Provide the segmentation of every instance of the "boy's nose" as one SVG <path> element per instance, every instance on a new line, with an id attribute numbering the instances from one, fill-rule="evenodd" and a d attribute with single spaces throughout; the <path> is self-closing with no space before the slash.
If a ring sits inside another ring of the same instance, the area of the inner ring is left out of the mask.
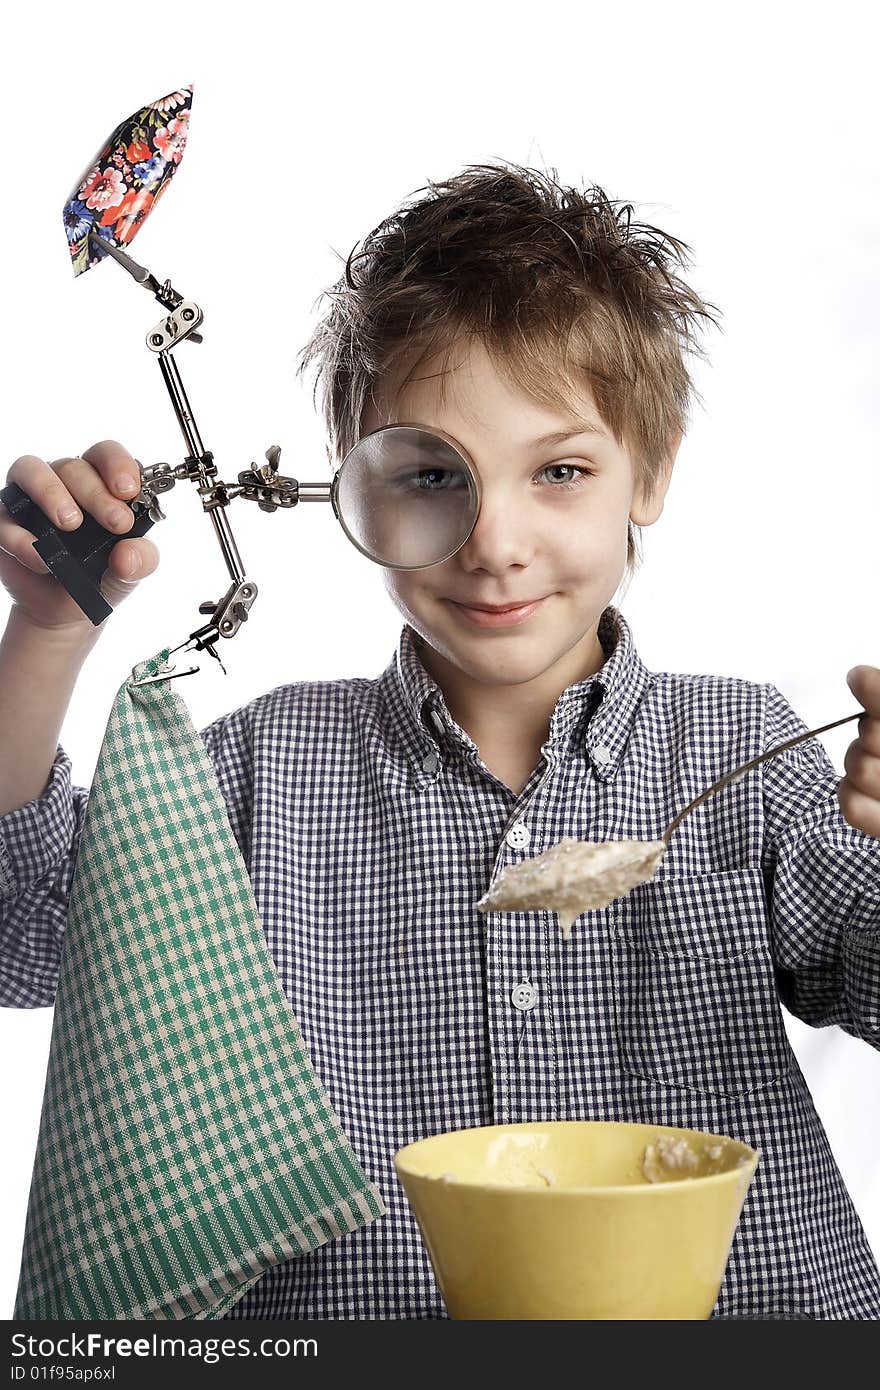
<path id="1" fill-rule="evenodd" d="M 479 513 L 470 537 L 458 553 L 459 562 L 467 569 L 483 569 L 493 572 L 501 572 L 512 565 L 524 566 L 530 563 L 535 553 L 536 539 L 524 516 L 512 502 L 508 494 L 493 495 L 484 490 Z"/>

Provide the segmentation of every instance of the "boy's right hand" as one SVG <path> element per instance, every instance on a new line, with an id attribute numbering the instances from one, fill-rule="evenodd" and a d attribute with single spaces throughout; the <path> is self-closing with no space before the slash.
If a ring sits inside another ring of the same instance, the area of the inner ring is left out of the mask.
<path id="1" fill-rule="evenodd" d="M 60 459 L 51 464 L 28 454 L 17 459 L 9 470 L 6 483 L 16 483 L 61 531 L 74 532 L 83 521 L 82 510 L 89 512 L 104 528 L 123 537 L 133 524 L 134 514 L 129 506 L 121 505 L 120 499 L 131 500 L 141 491 L 140 465 L 121 444 L 108 440 L 91 446 L 81 457 Z M 14 522 L 0 501 L 0 579 L 17 609 L 36 626 L 71 639 L 93 637 L 103 625 L 95 626 L 56 579 L 33 548 L 34 534 Z M 109 553 L 109 562 L 100 587 L 108 603 L 115 608 L 142 579 L 156 570 L 159 560 L 158 548 L 146 536 L 128 540 L 121 539 Z M 78 508 L 77 517 L 66 521 L 61 514 L 66 507 Z M 121 508 L 119 520 L 113 517 L 114 508 Z"/>

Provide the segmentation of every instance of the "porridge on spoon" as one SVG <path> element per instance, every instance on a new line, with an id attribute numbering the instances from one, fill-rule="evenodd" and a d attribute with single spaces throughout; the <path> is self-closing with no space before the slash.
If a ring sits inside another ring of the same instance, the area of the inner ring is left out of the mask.
<path id="1" fill-rule="evenodd" d="M 566 837 L 542 854 L 506 868 L 476 905 L 481 912 L 551 910 L 556 912 L 564 939 L 569 935 L 574 919 L 583 912 L 604 907 L 639 884 L 652 878 L 667 847 L 667 840 L 588 842 Z"/>

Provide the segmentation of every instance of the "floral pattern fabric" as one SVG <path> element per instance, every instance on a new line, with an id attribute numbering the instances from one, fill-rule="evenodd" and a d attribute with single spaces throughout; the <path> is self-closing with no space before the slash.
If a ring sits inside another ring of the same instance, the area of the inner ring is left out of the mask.
<path id="1" fill-rule="evenodd" d="M 98 264 L 105 257 L 89 238 L 92 231 L 119 249 L 126 249 L 168 186 L 186 147 L 193 90 L 192 83 L 148 105 L 118 125 L 77 184 L 64 206 L 63 219 L 75 276 Z"/>

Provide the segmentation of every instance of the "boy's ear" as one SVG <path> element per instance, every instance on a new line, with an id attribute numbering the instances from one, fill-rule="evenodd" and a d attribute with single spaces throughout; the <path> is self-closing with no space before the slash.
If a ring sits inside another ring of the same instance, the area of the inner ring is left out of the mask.
<path id="1" fill-rule="evenodd" d="M 650 500 L 646 499 L 642 485 L 638 485 L 635 490 L 629 519 L 638 526 L 647 526 L 656 522 L 662 513 L 666 494 L 670 485 L 673 468 L 684 433 L 679 429 L 672 439 L 669 451 L 662 467 L 658 474 Z"/>

